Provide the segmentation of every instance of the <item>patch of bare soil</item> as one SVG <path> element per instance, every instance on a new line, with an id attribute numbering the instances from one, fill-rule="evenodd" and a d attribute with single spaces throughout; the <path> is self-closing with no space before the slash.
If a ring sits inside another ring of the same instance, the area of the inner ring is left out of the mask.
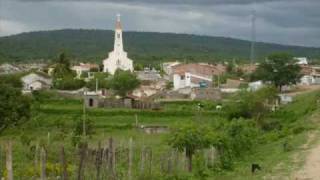
<path id="1" fill-rule="evenodd" d="M 320 180 L 320 144 L 318 143 L 316 144 L 319 133 L 315 132 L 312 132 L 309 136 L 307 141 L 302 147 L 302 151 L 294 157 L 294 162 L 299 162 L 299 158 L 300 160 L 304 150 L 307 154 L 305 161 L 303 165 L 297 172 L 293 173 L 292 178 L 292 179 L 297 180 Z M 318 114 L 313 116 L 312 117 L 312 121 L 317 122 L 319 122 L 320 118 Z"/>

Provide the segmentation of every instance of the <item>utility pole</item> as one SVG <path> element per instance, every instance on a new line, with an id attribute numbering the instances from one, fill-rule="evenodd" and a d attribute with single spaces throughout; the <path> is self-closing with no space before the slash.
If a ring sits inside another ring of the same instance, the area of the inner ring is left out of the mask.
<path id="1" fill-rule="evenodd" d="M 99 84 L 97 77 L 96 79 L 96 94 L 98 91 L 98 82 Z"/>
<path id="2" fill-rule="evenodd" d="M 252 28 L 251 26 L 251 47 L 250 58 L 250 62 L 252 65 L 255 61 L 255 51 L 256 35 L 256 13 L 255 6 L 254 6 L 252 11 L 251 24 Z"/>
<path id="3" fill-rule="evenodd" d="M 86 135 L 86 96 L 87 92 L 85 91 L 87 91 L 85 87 L 84 89 L 84 93 L 83 102 L 83 137 L 87 136 Z"/>

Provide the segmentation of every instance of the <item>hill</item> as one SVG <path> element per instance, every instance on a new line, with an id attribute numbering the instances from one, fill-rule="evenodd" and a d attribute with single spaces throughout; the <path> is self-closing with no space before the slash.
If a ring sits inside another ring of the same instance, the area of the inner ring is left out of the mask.
<path id="1" fill-rule="evenodd" d="M 167 33 L 139 32 L 124 32 L 125 49 L 129 52 L 129 57 L 133 59 L 137 62 L 148 64 L 163 61 L 167 61 L 175 59 L 186 61 L 201 61 L 212 62 L 235 59 L 240 60 L 248 60 L 250 52 L 250 42 L 248 41 L 222 37 L 216 37 Z M 113 48 L 113 31 L 109 30 L 57 30 L 53 31 L 43 31 L 26 33 L 0 38 L 0 62 L 10 61 L 19 62 L 28 62 L 41 59 L 48 60 L 56 58 L 57 54 L 62 51 L 66 51 L 74 60 L 90 61 L 101 62 Z M 290 46 L 267 43 L 257 43 L 257 56 L 260 60 L 265 58 L 268 54 L 278 51 L 284 51 L 289 52 L 296 56 L 306 56 L 315 59 L 320 59 L 320 48 L 313 48 L 294 46 Z"/>

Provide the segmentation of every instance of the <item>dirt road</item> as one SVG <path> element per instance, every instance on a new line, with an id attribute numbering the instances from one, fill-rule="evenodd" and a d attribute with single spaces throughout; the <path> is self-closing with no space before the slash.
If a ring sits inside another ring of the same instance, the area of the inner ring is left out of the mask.
<path id="1" fill-rule="evenodd" d="M 292 179 L 297 180 L 320 180 L 320 151 L 319 132 L 317 131 L 310 133 L 307 143 L 301 148 L 306 150 L 306 154 L 305 161 L 303 165 L 298 171 L 294 173 Z M 312 120 L 318 124 L 319 124 L 320 116 L 317 112 L 312 118 Z M 296 155 L 296 159 L 297 158 L 302 154 L 300 153 Z"/>

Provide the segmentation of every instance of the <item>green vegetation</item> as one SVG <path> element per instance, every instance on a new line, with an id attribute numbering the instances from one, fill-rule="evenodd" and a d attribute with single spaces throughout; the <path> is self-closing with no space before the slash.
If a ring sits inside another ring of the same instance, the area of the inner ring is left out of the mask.
<path id="1" fill-rule="evenodd" d="M 30 98 L 23 95 L 22 96 L 21 89 L 22 85 L 19 78 L 18 80 L 14 75 L 13 77 L 9 76 L 1 76 L 0 79 L 0 132 L 6 129 L 4 128 L 17 126 L 18 124 L 29 120 L 31 115 L 31 100 Z"/>
<path id="2" fill-rule="evenodd" d="M 162 61 L 168 61 L 174 59 L 190 62 L 214 62 L 234 59 L 239 61 L 248 60 L 250 53 L 250 42 L 248 41 L 234 39 L 230 38 L 201 36 L 182 34 L 159 33 L 137 32 L 124 32 L 125 48 L 131 58 L 136 62 L 147 65 L 153 64 L 157 64 Z M 48 60 L 52 60 L 56 59 L 56 55 L 62 51 L 67 52 L 72 60 L 77 61 L 86 61 L 99 62 L 107 56 L 107 53 L 113 49 L 113 40 L 114 32 L 109 30 L 60 30 L 56 31 L 48 31 L 25 33 L 8 37 L 0 37 L 0 62 L 28 62 L 43 59 Z M 297 56 L 305 56 L 314 59 L 320 59 L 320 48 L 310 48 L 294 46 L 289 46 L 265 43 L 257 43 L 256 48 L 256 52 L 258 60 L 264 60 L 267 55 L 274 52 L 287 52 Z"/>
<path id="3" fill-rule="evenodd" d="M 251 163 L 258 163 L 262 166 L 263 170 L 253 177 L 259 179 L 274 171 L 274 167 L 279 163 L 289 164 L 291 155 L 298 150 L 299 145 L 304 143 L 306 133 L 316 127 L 314 123 L 309 120 L 309 116 L 318 112 L 318 100 L 320 96 L 320 92 L 314 92 L 297 97 L 292 104 L 281 107 L 278 111 L 272 112 L 262 102 L 273 97 L 274 88 L 266 88 L 255 93 L 251 92 L 243 92 L 222 102 L 223 110 L 216 110 L 214 102 L 202 102 L 204 107 L 199 110 L 196 102 L 173 102 L 163 104 L 163 110 L 157 111 L 121 109 L 87 109 L 88 124 L 87 128 L 89 147 L 96 147 L 99 142 L 105 142 L 108 137 L 113 137 L 118 143 L 119 148 L 128 143 L 129 137 L 133 138 L 135 151 L 134 156 L 134 166 L 133 173 L 134 177 L 142 177 L 139 173 L 139 162 L 140 152 L 143 147 L 150 147 L 153 151 L 153 164 L 152 175 L 144 178 L 151 179 L 172 179 L 176 178 L 195 179 L 253 179 L 250 169 Z M 15 128 L 8 128 L 2 134 L 1 140 L 10 139 L 14 140 L 14 168 L 15 176 L 26 179 L 31 176 L 39 174 L 39 170 L 34 168 L 34 149 L 38 143 L 48 149 L 47 174 L 51 176 L 59 174 L 55 169 L 59 160 L 59 148 L 64 144 L 68 162 L 68 171 L 72 178 L 76 170 L 79 157 L 74 155 L 78 153 L 77 145 L 82 131 L 82 102 L 78 100 L 65 99 L 58 96 L 53 92 L 37 92 L 33 97 L 40 106 L 33 108 L 31 120 L 27 121 Z M 170 151 L 172 147 L 182 151 L 189 149 L 188 155 L 192 155 L 192 172 L 175 171 L 171 174 L 158 169 L 164 160 L 159 157 Z M 138 120 L 138 126 L 159 125 L 168 126 L 172 131 L 168 134 L 147 134 L 136 128 L 136 116 Z M 206 148 L 214 146 L 218 154 L 214 164 L 205 165 L 203 157 Z M 234 116 L 230 116 L 231 104 L 244 111 L 250 111 L 251 114 L 241 112 Z M 117 169 L 119 174 L 124 174 L 127 167 L 120 159 Z"/>
<path id="4" fill-rule="evenodd" d="M 116 94 L 123 97 L 127 95 L 127 94 L 135 89 L 140 85 L 140 81 L 137 79 L 136 75 L 132 73 L 129 71 L 123 71 L 118 69 L 109 81 L 108 80 L 109 86 L 110 88 L 115 91 Z"/>
<path id="5" fill-rule="evenodd" d="M 300 80 L 301 76 L 300 71 L 301 71 L 301 67 L 295 63 L 292 56 L 288 54 L 281 53 L 277 53 L 277 54 L 270 55 L 266 61 L 260 64 L 253 77 L 259 80 L 262 80 L 266 82 L 271 82 L 277 87 L 281 90 L 281 87 L 288 85 L 296 84 Z"/>

